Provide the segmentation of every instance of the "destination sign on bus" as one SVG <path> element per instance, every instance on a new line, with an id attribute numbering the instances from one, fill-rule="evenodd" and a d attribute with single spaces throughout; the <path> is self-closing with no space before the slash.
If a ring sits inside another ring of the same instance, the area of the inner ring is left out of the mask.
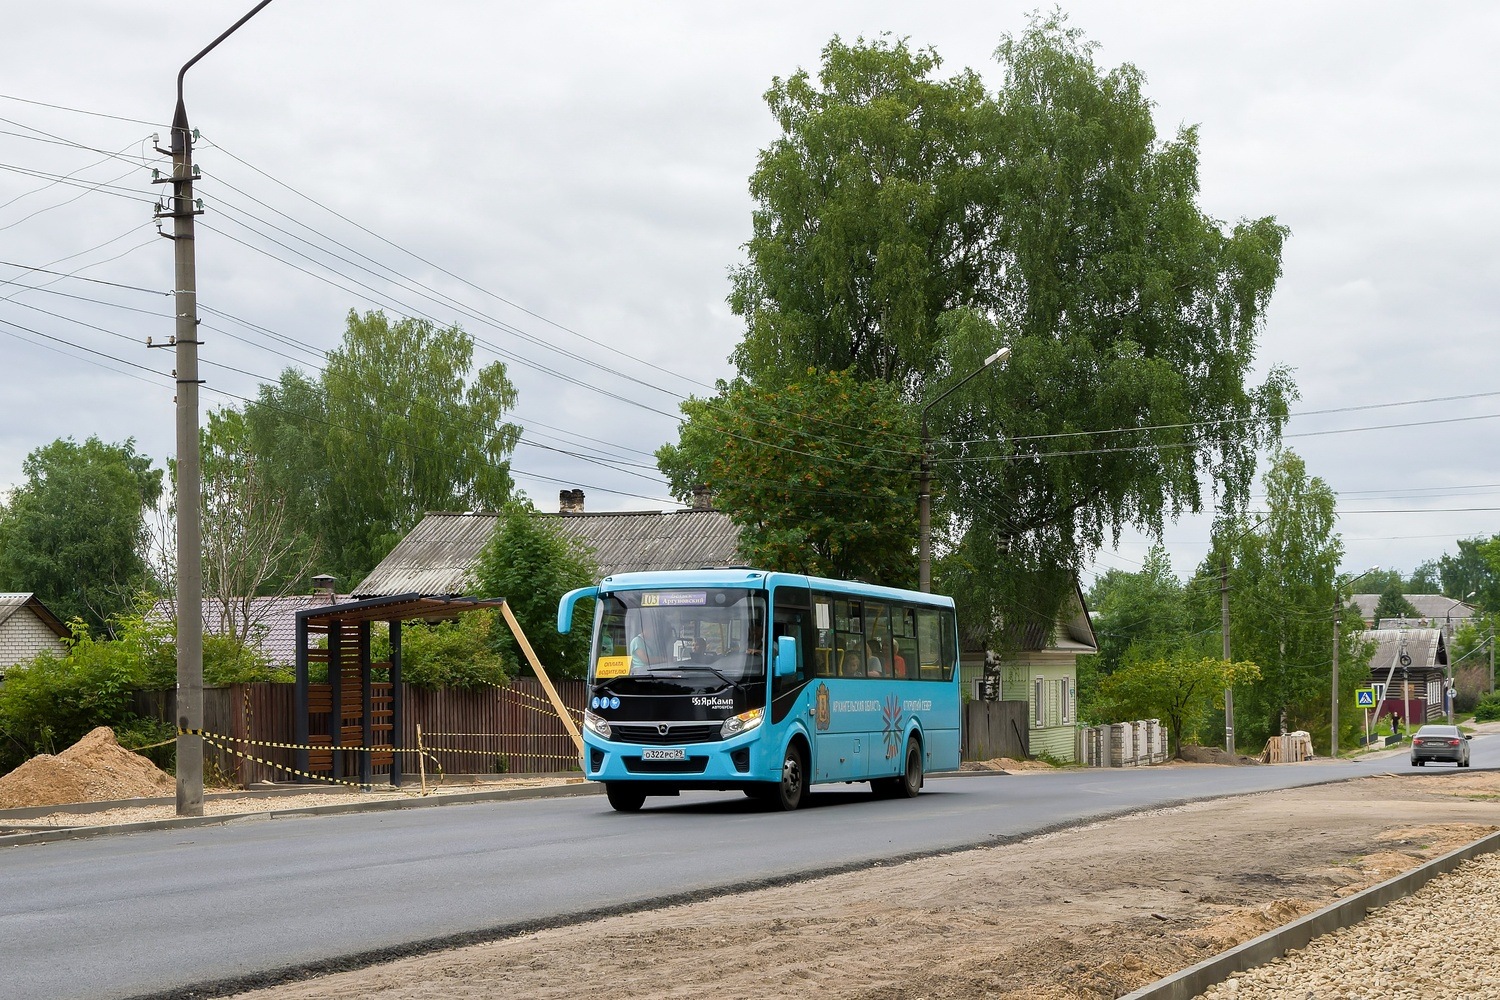
<path id="1" fill-rule="evenodd" d="M 706 591 L 668 591 L 664 592 L 648 592 L 641 595 L 640 607 L 675 607 L 706 606 L 708 596 Z"/>

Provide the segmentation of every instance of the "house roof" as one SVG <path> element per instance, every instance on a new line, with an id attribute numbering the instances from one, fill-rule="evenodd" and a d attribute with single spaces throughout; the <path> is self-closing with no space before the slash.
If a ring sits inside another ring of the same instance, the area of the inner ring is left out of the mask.
<path id="1" fill-rule="evenodd" d="M 1022 651 L 1056 650 L 1079 654 L 1097 653 L 1098 649 L 1097 639 L 1079 582 L 1075 576 L 1071 592 L 1064 596 L 1051 630 L 1043 624 L 1029 623 L 1020 638 L 1017 648 Z M 980 622 L 961 622 L 960 644 L 964 651 L 973 652 L 984 649 L 991 634 Z"/>
<path id="2" fill-rule="evenodd" d="M 1427 623 L 1466 620 L 1475 614 L 1475 608 L 1462 601 L 1439 594 L 1405 594 L 1405 598 L 1417 611 L 1416 620 L 1425 619 Z M 1358 607 L 1363 618 L 1372 622 L 1381 594 L 1354 594 L 1351 599 Z M 1400 620 L 1415 623 L 1414 619 L 1408 618 Z"/>
<path id="3" fill-rule="evenodd" d="M 674 511 L 653 511 L 543 514 L 566 537 L 591 549 L 601 577 L 623 572 L 677 570 L 738 563 L 739 528 L 722 512 L 700 508 Z M 482 548 L 489 542 L 500 515 L 492 512 L 429 513 L 352 592 L 360 599 L 410 593 L 450 596 L 464 595 L 471 589 L 469 573 Z"/>
<path id="4" fill-rule="evenodd" d="M 326 593 L 251 598 L 247 610 L 247 618 L 253 624 L 249 634 L 250 641 L 272 662 L 290 665 L 296 662 L 296 615 L 300 612 L 325 607 L 350 600 L 349 596 Z M 225 616 L 223 603 L 206 597 L 202 605 L 203 633 L 209 635 L 225 633 Z M 161 598 L 153 603 L 150 615 L 155 620 L 170 621 L 175 619 L 175 601 Z"/>
<path id="5" fill-rule="evenodd" d="M 3 592 L 0 596 L 0 624 L 3 624 L 23 608 L 30 610 L 37 618 L 60 638 L 68 639 L 69 633 L 67 628 L 33 593 Z"/>
<path id="6" fill-rule="evenodd" d="M 1399 670 L 1404 668 L 1412 672 L 1443 671 L 1447 665 L 1447 651 L 1442 628 L 1406 628 L 1402 629 L 1378 629 L 1363 631 L 1363 638 L 1377 643 L 1376 650 L 1370 661 L 1371 676 L 1380 678 L 1394 666 Z M 1401 663 L 1400 659 L 1403 652 L 1410 658 L 1410 665 Z"/>

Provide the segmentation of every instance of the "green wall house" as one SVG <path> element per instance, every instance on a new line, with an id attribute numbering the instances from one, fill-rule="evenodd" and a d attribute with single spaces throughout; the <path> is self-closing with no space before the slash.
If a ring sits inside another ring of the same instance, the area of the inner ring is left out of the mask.
<path id="1" fill-rule="evenodd" d="M 1003 660 L 992 651 L 976 648 L 964 652 L 961 668 L 966 697 L 1027 703 L 1029 753 L 1033 756 L 1046 755 L 1061 762 L 1075 762 L 1077 754 L 1077 657 L 1097 652 L 1097 642 L 1081 592 L 1075 580 L 1072 594 L 1064 603 L 1049 635 L 1043 630 L 1027 635 L 1016 652 Z"/>

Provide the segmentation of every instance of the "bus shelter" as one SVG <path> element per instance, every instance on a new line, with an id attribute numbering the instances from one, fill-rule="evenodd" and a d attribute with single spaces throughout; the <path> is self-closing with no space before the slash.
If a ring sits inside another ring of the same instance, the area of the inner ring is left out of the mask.
<path id="1" fill-rule="evenodd" d="M 411 593 L 303 609 L 296 614 L 296 686 L 294 712 L 295 766 L 304 782 L 318 776 L 369 785 L 377 771 L 389 774 L 391 784 L 399 786 L 402 780 L 401 751 L 405 750 L 401 672 L 402 624 L 409 621 L 430 622 L 457 618 L 461 613 L 483 608 L 500 608 L 511 618 L 503 598 L 437 597 Z M 371 662 L 371 625 L 376 622 L 388 623 L 390 646 L 389 660 Z M 328 680 L 319 684 L 310 682 L 310 664 L 326 663 Z M 375 681 L 376 672 L 386 672 L 386 680 Z"/>

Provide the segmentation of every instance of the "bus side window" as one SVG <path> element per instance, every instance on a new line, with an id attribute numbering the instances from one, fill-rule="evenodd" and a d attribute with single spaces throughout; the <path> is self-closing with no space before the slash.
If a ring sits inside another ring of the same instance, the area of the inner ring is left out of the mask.
<path id="1" fill-rule="evenodd" d="M 837 664 L 834 636 L 832 599 L 823 594 L 813 595 L 814 628 L 817 639 L 815 670 L 818 676 L 836 676 Z"/>
<path id="2" fill-rule="evenodd" d="M 864 659 L 863 607 L 860 601 L 838 598 L 834 605 L 836 658 L 840 675 L 848 677 L 865 676 Z"/>
<path id="3" fill-rule="evenodd" d="M 918 675 L 921 680 L 943 680 L 949 676 L 943 667 L 944 659 L 944 644 L 940 615 L 937 609 L 922 608 L 917 610 L 917 635 L 919 669 Z"/>

